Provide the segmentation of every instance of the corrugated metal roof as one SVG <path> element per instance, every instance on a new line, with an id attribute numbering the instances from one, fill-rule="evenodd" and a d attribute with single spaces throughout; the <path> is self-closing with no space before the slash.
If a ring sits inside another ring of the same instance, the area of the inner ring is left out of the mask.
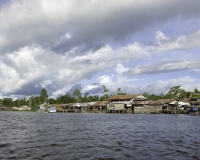
<path id="1" fill-rule="evenodd" d="M 196 102 L 197 100 L 197 98 L 186 98 L 181 101 L 183 102 L 190 102 L 188 101 Z"/>
<path id="2" fill-rule="evenodd" d="M 175 100 L 169 103 L 170 104 L 178 104 L 178 101 Z"/>
<path id="3" fill-rule="evenodd" d="M 150 105 L 151 104 L 169 104 L 169 103 L 174 101 L 174 99 L 161 99 L 159 100 L 151 101 Z"/>
<path id="4" fill-rule="evenodd" d="M 90 102 L 86 105 L 91 106 L 97 103 L 98 102 Z"/>
<path id="5" fill-rule="evenodd" d="M 129 95 L 116 95 L 108 99 L 109 100 L 116 100 L 125 99 L 123 100 L 128 99 L 132 99 L 136 97 L 142 95 L 140 94 L 133 94 Z"/>
<path id="6" fill-rule="evenodd" d="M 139 104 L 146 105 L 152 102 L 150 101 L 133 101 L 132 104 Z"/>
<path id="7" fill-rule="evenodd" d="M 93 106 L 102 106 L 107 104 L 108 103 L 110 102 L 108 101 L 99 101 L 92 105 Z"/>
<path id="8" fill-rule="evenodd" d="M 111 102 L 109 103 L 118 104 L 131 104 L 131 101 L 119 101 L 115 102 Z"/>
<path id="9" fill-rule="evenodd" d="M 82 106 L 86 107 L 87 105 L 87 103 L 76 103 L 72 105 L 74 106 L 78 106 L 78 107 Z"/>

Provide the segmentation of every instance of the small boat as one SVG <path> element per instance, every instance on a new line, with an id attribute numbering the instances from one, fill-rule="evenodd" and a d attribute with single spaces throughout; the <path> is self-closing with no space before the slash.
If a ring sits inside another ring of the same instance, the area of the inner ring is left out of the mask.
<path id="1" fill-rule="evenodd" d="M 56 107 L 50 107 L 49 112 L 50 113 L 55 113 L 56 111 Z"/>
<path id="2" fill-rule="evenodd" d="M 200 115 L 200 111 L 199 110 L 200 108 L 194 106 L 190 106 L 189 108 L 188 106 L 188 111 L 190 115 Z"/>

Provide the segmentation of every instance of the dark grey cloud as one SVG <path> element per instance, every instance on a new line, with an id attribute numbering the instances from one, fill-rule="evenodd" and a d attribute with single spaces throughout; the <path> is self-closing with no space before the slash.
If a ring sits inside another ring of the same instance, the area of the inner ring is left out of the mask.
<path id="1" fill-rule="evenodd" d="M 141 31 L 145 28 L 176 17 L 179 16 L 189 16 L 195 14 L 199 14 L 200 12 L 199 8 L 200 4 L 200 0 L 187 1 L 189 0 L 179 0 L 175 1 L 169 0 L 157 1 L 159 0 L 145 1 L 132 1 L 128 0 L 122 1 L 95 1 L 93 3 L 89 1 L 76 1 L 72 2 L 68 1 L 61 1 L 56 4 L 53 11 L 57 10 L 59 13 L 54 13 L 48 10 L 48 6 L 41 6 L 41 1 L 34 0 L 29 2 L 22 0 L 20 2 L 12 1 L 12 5 L 18 4 L 18 11 L 14 10 L 8 7 L 1 10 L 0 12 L 4 13 L 0 18 L 2 25 L 0 28 L 0 32 L 7 41 L 1 45 L 0 44 L 1 53 L 17 49 L 24 46 L 29 45 L 32 43 L 37 43 L 43 46 L 48 47 L 57 52 L 63 52 L 68 51 L 74 48 L 78 48 L 76 53 L 83 54 L 89 50 L 97 50 L 109 42 L 119 42 L 131 37 L 135 33 Z M 60 38 L 67 33 L 71 34 L 71 38 L 67 39 Z M 50 5 L 56 2 L 51 0 L 46 3 Z M 71 8 L 68 9 L 68 5 L 72 3 Z M 9 12 L 13 12 L 13 15 Z M 86 6 L 85 8 L 81 6 Z"/>
<path id="2" fill-rule="evenodd" d="M 104 17 L 103 17 L 97 13 L 101 12 L 101 7 L 97 10 L 95 15 L 87 15 L 82 19 L 74 19 L 75 25 L 70 28 L 73 28 L 72 31 L 73 38 L 68 41 L 66 41 L 62 44 L 55 47 L 54 49 L 59 51 L 63 50 L 64 51 L 76 47 L 80 47 L 80 52 L 78 53 L 83 53 L 88 50 L 93 50 L 98 49 L 102 47 L 107 43 L 111 41 L 115 43 L 124 41 L 130 38 L 131 36 L 147 27 L 169 20 L 178 16 L 183 16 L 195 14 L 199 14 L 200 12 L 196 4 L 200 5 L 200 1 L 196 1 L 192 3 L 188 1 L 164 1 L 160 2 L 156 1 L 152 1 L 151 5 L 144 5 L 137 8 L 135 7 L 135 3 L 130 2 L 129 6 L 126 6 L 122 9 L 112 10 L 112 6 L 110 6 L 111 14 L 108 14 Z"/>
<path id="3" fill-rule="evenodd" d="M 100 86 L 97 87 L 89 90 L 86 92 L 93 95 L 98 95 L 103 93 L 103 88 Z"/>
<path id="4" fill-rule="evenodd" d="M 25 96 L 25 97 L 30 95 L 31 96 L 38 95 L 36 96 L 40 95 L 40 92 L 43 87 L 40 85 L 35 85 L 38 84 L 41 82 L 41 79 L 39 79 L 35 81 L 31 81 L 30 83 L 23 85 L 17 90 L 11 90 L 9 94 L 10 96 L 10 94 L 15 95 L 21 95 Z M 5 95 L 7 95 L 6 93 Z"/>
<path id="5" fill-rule="evenodd" d="M 72 97 L 73 95 L 75 90 L 77 89 L 81 91 L 82 89 L 83 88 L 81 84 L 76 84 L 72 86 L 71 89 L 70 89 L 66 92 L 69 93 Z"/>

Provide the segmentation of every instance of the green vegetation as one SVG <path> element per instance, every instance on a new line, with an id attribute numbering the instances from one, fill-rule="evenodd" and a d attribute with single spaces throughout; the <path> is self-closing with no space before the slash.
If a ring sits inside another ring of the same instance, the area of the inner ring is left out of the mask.
<path id="1" fill-rule="evenodd" d="M 129 93 L 125 93 L 121 91 L 121 88 L 118 88 L 117 91 L 112 93 L 113 94 L 108 94 L 109 90 L 107 89 L 105 85 L 102 85 L 104 95 L 100 96 L 96 95 L 93 96 L 88 93 L 84 93 L 83 96 L 79 89 L 75 89 L 73 96 L 67 93 L 66 94 L 56 98 L 57 99 L 49 98 L 48 97 L 47 91 L 43 88 L 41 91 L 40 96 L 29 96 L 29 98 L 24 98 L 22 97 L 15 100 L 11 99 L 13 98 L 8 98 L 0 99 L 0 108 L 3 107 L 10 107 L 14 106 L 19 107 L 25 105 L 29 106 L 33 110 L 39 105 L 45 102 L 45 101 L 51 104 L 65 104 L 69 103 L 86 102 L 92 102 L 101 100 L 102 101 L 106 100 L 106 99 L 115 95 L 126 95 Z M 152 100 L 165 99 L 176 99 L 181 100 L 185 98 L 200 98 L 200 94 L 198 89 L 193 89 L 195 90 L 191 92 L 187 92 L 179 86 L 176 86 L 171 88 L 167 94 L 165 96 L 162 92 L 160 95 L 150 94 L 146 92 L 142 95 Z"/>
<path id="2" fill-rule="evenodd" d="M 162 92 L 160 95 L 151 94 L 150 96 L 149 94 L 145 92 L 144 94 L 143 92 L 143 96 L 144 96 L 152 100 L 165 99 L 174 99 L 183 100 L 185 98 L 200 98 L 200 94 L 198 90 L 199 89 L 194 89 L 194 91 L 190 92 L 186 92 L 185 90 L 180 87 L 182 86 L 175 86 L 174 88 L 173 86 L 165 96 Z"/>
<path id="3" fill-rule="evenodd" d="M 81 93 L 80 90 L 76 89 L 74 92 L 73 96 L 77 99 L 77 103 L 80 102 L 81 97 Z"/>

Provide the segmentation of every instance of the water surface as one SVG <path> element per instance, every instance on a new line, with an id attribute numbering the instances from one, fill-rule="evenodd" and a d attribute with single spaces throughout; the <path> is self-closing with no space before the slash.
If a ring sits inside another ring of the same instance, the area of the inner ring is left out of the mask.
<path id="1" fill-rule="evenodd" d="M 200 159 L 200 116 L 179 115 L 151 114 L 143 114 L 139 115 L 129 114 L 104 114 L 70 113 L 54 113 L 50 114 L 45 113 L 25 112 L 2 112 L 0 114 L 0 159 L 31 159 L 35 160 L 39 159 L 44 160 L 54 159 L 58 160 L 65 159 L 92 159 L 90 160 L 108 159 L 112 160 L 119 159 L 170 159 L 168 160 L 175 159 L 185 160 L 192 159 Z"/>

